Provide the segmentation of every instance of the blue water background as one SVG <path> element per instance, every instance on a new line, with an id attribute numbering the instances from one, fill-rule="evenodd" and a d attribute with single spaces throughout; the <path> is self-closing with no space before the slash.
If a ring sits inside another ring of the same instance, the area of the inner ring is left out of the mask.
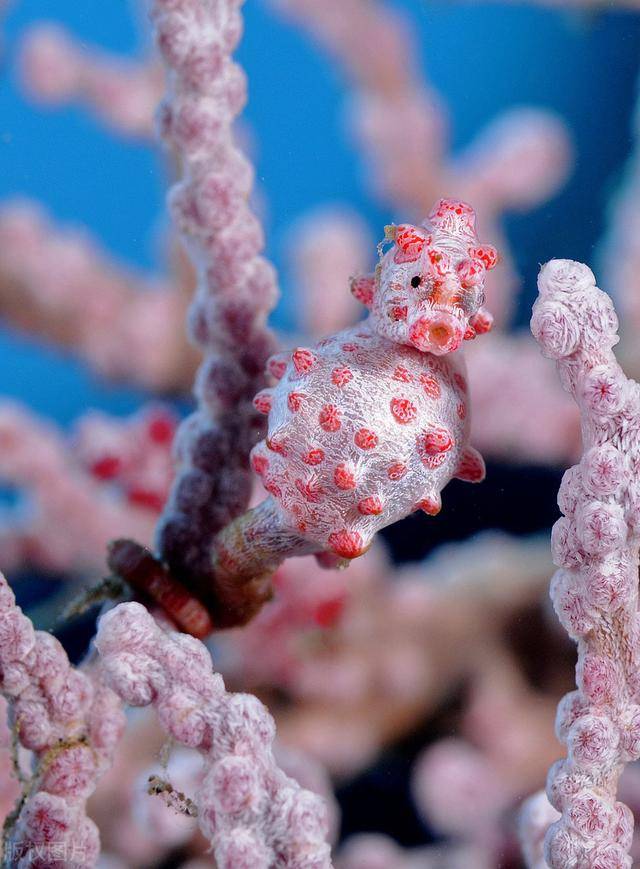
<path id="1" fill-rule="evenodd" d="M 537 6 L 397 0 L 410 15 L 418 35 L 426 72 L 450 109 L 453 148 L 462 148 L 491 118 L 512 105 L 531 104 L 556 110 L 569 125 L 577 150 L 576 171 L 560 196 L 534 212 L 508 218 L 507 224 L 517 263 L 527 282 L 518 318 L 525 323 L 533 297 L 538 264 L 555 255 L 590 261 L 605 224 L 608 199 L 617 184 L 632 141 L 632 117 L 640 55 L 640 15 L 609 11 L 598 15 L 563 12 Z M 86 224 L 109 251 L 126 262 L 150 270 L 162 268 L 164 169 L 158 150 L 114 138 L 81 109 L 41 112 L 23 99 L 15 78 L 15 48 L 25 27 L 39 19 L 53 19 L 69 27 L 78 38 L 122 54 L 135 55 L 148 46 L 148 36 L 137 5 L 121 0 L 15 0 L 4 27 L 6 41 L 0 85 L 0 199 L 22 194 L 42 200 L 58 221 Z M 275 17 L 262 0 L 248 0 L 245 6 L 246 32 L 239 54 L 250 78 L 250 102 L 245 115 L 252 131 L 259 181 L 265 197 L 269 255 L 282 267 L 284 237 L 290 222 L 316 205 L 338 201 L 347 202 L 361 212 L 376 233 L 391 215 L 371 201 L 363 176 L 361 163 L 344 127 L 344 84 L 329 60 L 298 31 Z M 0 393 L 22 399 L 39 413 L 67 425 L 87 407 L 98 406 L 119 414 L 133 410 L 144 397 L 132 389 L 101 382 L 81 364 L 53 349 L 0 328 Z M 284 297 L 274 320 L 279 326 L 292 326 L 291 293 L 284 275 Z"/>

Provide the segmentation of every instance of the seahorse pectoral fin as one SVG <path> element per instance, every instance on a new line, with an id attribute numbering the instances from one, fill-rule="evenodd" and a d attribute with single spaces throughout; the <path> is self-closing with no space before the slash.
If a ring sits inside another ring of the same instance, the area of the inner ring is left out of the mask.
<path id="1" fill-rule="evenodd" d="M 467 446 L 463 451 L 458 465 L 453 476 L 457 479 L 473 483 L 478 483 L 483 481 L 486 475 L 486 470 L 484 461 L 480 453 L 473 447 Z"/>

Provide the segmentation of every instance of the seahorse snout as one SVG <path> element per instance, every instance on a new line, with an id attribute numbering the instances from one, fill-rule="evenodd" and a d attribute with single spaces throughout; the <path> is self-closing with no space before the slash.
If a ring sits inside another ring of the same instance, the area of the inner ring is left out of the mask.
<path id="1" fill-rule="evenodd" d="M 409 339 L 414 347 L 422 352 L 429 352 L 435 355 L 443 355 L 455 351 L 460 345 L 464 337 L 464 325 L 456 316 L 443 311 L 439 311 L 427 316 L 420 317 L 411 324 L 409 331 Z"/>

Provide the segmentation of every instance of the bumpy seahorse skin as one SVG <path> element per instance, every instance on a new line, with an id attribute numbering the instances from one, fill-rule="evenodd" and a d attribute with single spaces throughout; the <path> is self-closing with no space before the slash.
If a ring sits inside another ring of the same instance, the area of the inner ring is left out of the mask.
<path id="1" fill-rule="evenodd" d="M 393 244 L 381 259 L 375 274 L 353 278 L 351 292 L 371 310 L 368 319 L 361 324 L 322 341 L 312 348 L 301 347 L 270 359 L 269 370 L 278 381 L 273 388 L 262 390 L 255 398 L 256 407 L 269 415 L 268 437 L 253 449 L 252 464 L 275 502 L 284 527 L 296 532 L 319 551 L 329 551 L 342 558 L 355 558 L 367 548 L 376 531 L 420 508 L 433 516 L 441 509 L 440 493 L 452 476 L 478 483 L 485 476 L 482 458 L 469 444 L 469 412 L 464 360 L 459 348 L 463 341 L 490 329 L 491 318 L 482 308 L 484 275 L 497 261 L 495 249 L 477 242 L 474 211 L 464 203 L 442 199 L 423 226 L 388 226 L 385 241 Z"/>

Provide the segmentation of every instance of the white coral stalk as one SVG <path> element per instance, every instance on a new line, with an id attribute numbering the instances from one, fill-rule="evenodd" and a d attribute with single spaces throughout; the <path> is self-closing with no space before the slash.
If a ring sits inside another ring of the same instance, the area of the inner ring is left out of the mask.
<path id="1" fill-rule="evenodd" d="M 227 693 L 221 676 L 214 673 L 210 656 L 204 645 L 189 635 L 163 631 L 140 603 L 122 604 L 101 618 L 96 641 L 108 683 L 127 702 L 135 706 L 155 705 L 162 726 L 176 742 L 201 751 L 207 768 L 196 798 L 200 828 L 212 844 L 218 869 L 264 869 L 283 865 L 294 869 L 331 869 L 330 849 L 324 840 L 328 834 L 328 812 L 322 798 L 302 788 L 278 768 L 272 753 L 275 723 L 262 703 L 251 695 Z"/>
<path id="2" fill-rule="evenodd" d="M 551 804 L 563 814 L 549 828 L 545 842 L 545 860 L 553 869 L 629 867 L 633 818 L 628 808 L 616 800 L 617 783 L 625 763 L 640 758 L 640 706 L 638 700 L 638 593 L 640 484 L 640 386 L 626 378 L 611 349 L 618 342 L 616 313 L 608 296 L 596 287 L 593 274 L 584 264 L 555 259 L 543 267 L 539 279 L 540 296 L 534 307 L 531 329 L 546 356 L 556 359 L 561 382 L 580 407 L 584 453 L 581 462 L 565 473 L 557 500 L 564 515 L 554 526 L 552 540 L 554 561 L 559 569 L 552 580 L 551 597 L 562 624 L 578 644 L 577 689 L 564 697 L 559 706 L 556 725 L 557 735 L 567 746 L 567 758 L 554 763 L 548 778 L 547 793 Z"/>

